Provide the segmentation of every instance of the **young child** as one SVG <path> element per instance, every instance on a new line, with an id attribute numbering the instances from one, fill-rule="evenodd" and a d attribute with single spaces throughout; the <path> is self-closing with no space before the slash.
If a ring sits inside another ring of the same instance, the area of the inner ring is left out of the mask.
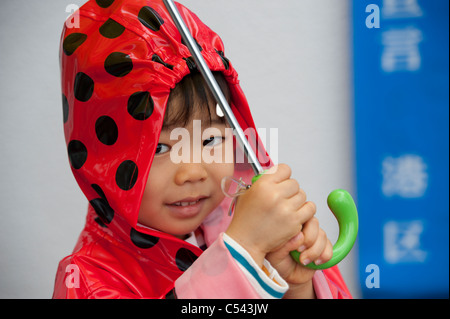
<path id="1" fill-rule="evenodd" d="M 86 223 L 72 254 L 59 262 L 53 298 L 347 298 L 351 296 L 336 266 L 323 271 L 315 271 L 293 262 L 288 251 L 299 249 L 303 264 L 325 262 L 331 258 L 333 248 L 314 216 L 315 208 L 296 181 L 290 178 L 291 172 L 287 165 L 274 166 L 238 198 L 230 216 L 229 211 L 232 199 L 224 195 L 221 182 L 228 177 L 241 178 L 250 185 L 253 172 L 248 164 L 237 160 L 238 147 L 224 118 L 200 75 L 190 54 L 161 0 L 91 0 L 79 10 L 80 28 L 64 28 L 61 40 L 61 58 L 64 128 L 70 164 L 76 180 L 89 201 Z M 224 48 L 220 38 L 185 7 L 177 5 L 210 68 L 213 72 L 243 130 L 255 128 L 245 97 L 240 87 L 236 71 L 224 54 Z M 265 155 L 260 142 L 256 144 L 259 156 Z"/>

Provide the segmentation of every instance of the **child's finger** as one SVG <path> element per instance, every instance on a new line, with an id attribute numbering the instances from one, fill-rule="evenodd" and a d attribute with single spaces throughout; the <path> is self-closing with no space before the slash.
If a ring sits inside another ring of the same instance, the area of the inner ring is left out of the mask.
<path id="1" fill-rule="evenodd" d="M 289 252 L 296 249 L 304 240 L 304 236 L 303 232 L 300 231 L 297 235 L 292 238 L 288 242 L 284 247 L 287 252 Z"/>
<path id="2" fill-rule="evenodd" d="M 320 255 L 318 259 L 314 260 L 315 264 L 318 265 L 322 264 L 328 261 L 332 258 L 333 254 L 333 247 L 330 241 L 328 240 L 325 248 L 321 255 Z"/>
<path id="3" fill-rule="evenodd" d="M 317 219 L 318 218 L 313 217 L 308 219 L 307 220 L 307 221 L 303 223 L 302 231 L 304 235 L 304 239 L 298 249 L 299 252 L 303 253 L 301 254 L 306 256 L 303 252 L 304 252 L 312 246 L 316 242 L 318 234 L 319 234 L 319 223 Z M 302 208 L 303 212 L 306 212 L 306 209 L 304 207 Z M 306 215 L 305 218 L 306 220 Z"/>
<path id="4" fill-rule="evenodd" d="M 276 183 L 279 183 L 290 178 L 292 173 L 291 169 L 288 165 L 284 164 L 279 164 L 277 165 L 272 167 L 264 173 L 261 179 L 263 178 L 267 180 L 269 180 Z"/>
<path id="5" fill-rule="evenodd" d="M 319 259 L 324 253 L 327 246 L 328 240 L 324 231 L 320 229 L 317 234 L 317 237 L 315 242 L 308 248 L 301 253 L 300 258 L 300 262 L 304 265 L 306 265 L 313 261 L 315 261 Z M 323 258 L 327 257 L 324 254 Z M 306 234 L 305 237 L 306 239 Z"/>
<path id="6" fill-rule="evenodd" d="M 309 201 L 304 203 L 303 203 L 298 211 L 299 217 L 299 221 L 302 226 L 302 230 L 306 225 L 305 224 L 314 217 L 314 216 L 316 212 L 316 206 L 314 202 Z"/>
<path id="7" fill-rule="evenodd" d="M 299 184 L 297 180 L 293 179 L 288 179 L 281 182 L 276 185 L 277 189 L 283 194 L 283 198 L 289 199 L 290 198 L 294 196 L 299 195 L 298 199 L 302 199 L 304 204 L 306 200 L 306 195 L 304 191 L 299 187 Z"/>
<path id="8" fill-rule="evenodd" d="M 297 249 L 297 248 L 303 240 L 304 236 L 301 230 L 298 234 L 293 237 L 281 247 L 274 251 L 270 253 L 272 259 L 282 259 L 287 255 L 288 255 L 290 251 Z"/>

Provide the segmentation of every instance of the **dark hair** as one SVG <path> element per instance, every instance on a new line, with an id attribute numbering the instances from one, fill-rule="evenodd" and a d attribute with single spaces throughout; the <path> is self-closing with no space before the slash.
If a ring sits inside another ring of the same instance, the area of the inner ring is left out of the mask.
<path id="1" fill-rule="evenodd" d="M 216 111 L 216 102 L 214 96 L 204 80 L 202 75 L 198 72 L 194 72 L 187 75 L 180 81 L 170 93 L 163 124 L 165 127 L 182 126 L 186 126 L 191 118 L 198 112 L 201 114 L 207 114 L 210 122 L 211 122 Z M 230 91 L 226 80 L 224 76 L 221 72 L 212 72 L 227 101 L 230 102 Z M 225 122 L 225 117 L 218 117 L 221 121 Z"/>

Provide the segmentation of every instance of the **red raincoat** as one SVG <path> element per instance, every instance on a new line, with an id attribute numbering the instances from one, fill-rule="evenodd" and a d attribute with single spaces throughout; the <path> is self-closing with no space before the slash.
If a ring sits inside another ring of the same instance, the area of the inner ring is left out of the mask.
<path id="1" fill-rule="evenodd" d="M 55 282 L 53 298 L 164 298 L 176 296 L 186 298 L 256 298 L 260 297 L 240 269 L 222 240 L 222 233 L 226 230 L 231 218 L 227 214 L 230 203 L 228 198 L 205 220 L 200 230 L 208 247 L 205 251 L 194 245 L 170 235 L 141 225 L 137 223 L 139 207 L 157 144 L 170 91 L 195 65 L 188 49 L 182 42 L 181 37 L 161 0 L 91 0 L 78 10 L 80 27 L 64 27 L 60 49 L 64 130 L 71 169 L 79 185 L 89 202 L 86 223 L 72 254 L 60 261 Z M 243 130 L 255 127 L 244 95 L 240 87 L 237 74 L 231 63 L 224 55 L 222 40 L 185 7 L 177 5 L 211 70 L 220 71 L 224 74 L 231 92 L 232 109 Z M 337 267 L 316 272 L 314 283 L 318 297 L 342 298 L 350 296 Z M 248 181 L 253 174 L 250 167 L 235 170 L 238 177 L 243 177 Z"/>

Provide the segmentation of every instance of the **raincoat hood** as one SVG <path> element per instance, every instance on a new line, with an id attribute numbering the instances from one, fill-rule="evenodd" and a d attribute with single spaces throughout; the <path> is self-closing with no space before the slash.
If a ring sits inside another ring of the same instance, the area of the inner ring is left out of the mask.
<path id="1" fill-rule="evenodd" d="M 170 92 L 182 78 L 197 67 L 188 49 L 183 43 L 181 37 L 162 1 L 156 0 L 137 0 L 133 1 L 113 0 L 90 0 L 75 13 L 79 18 L 79 26 L 69 28 L 66 23 L 62 32 L 60 54 L 64 126 L 65 139 L 71 168 L 78 184 L 90 203 L 86 226 L 105 236 L 143 258 L 150 258 L 165 269 L 162 281 L 172 282 L 202 253 L 201 249 L 171 235 L 137 224 L 139 207 L 157 145 Z M 231 93 L 231 107 L 243 130 L 255 127 L 246 99 L 240 87 L 237 74 L 232 64 L 225 56 L 222 40 L 194 14 L 182 5 L 176 5 L 196 41 L 209 68 L 223 73 Z M 208 228 L 216 228 L 213 233 L 223 229 L 229 219 L 227 215 L 230 202 L 227 198 L 207 219 L 203 225 L 207 244 L 215 239 L 208 237 Z M 244 177 L 253 174 L 248 164 L 246 170 L 237 173 Z M 89 236 L 81 234 L 78 246 L 89 240 Z"/>

